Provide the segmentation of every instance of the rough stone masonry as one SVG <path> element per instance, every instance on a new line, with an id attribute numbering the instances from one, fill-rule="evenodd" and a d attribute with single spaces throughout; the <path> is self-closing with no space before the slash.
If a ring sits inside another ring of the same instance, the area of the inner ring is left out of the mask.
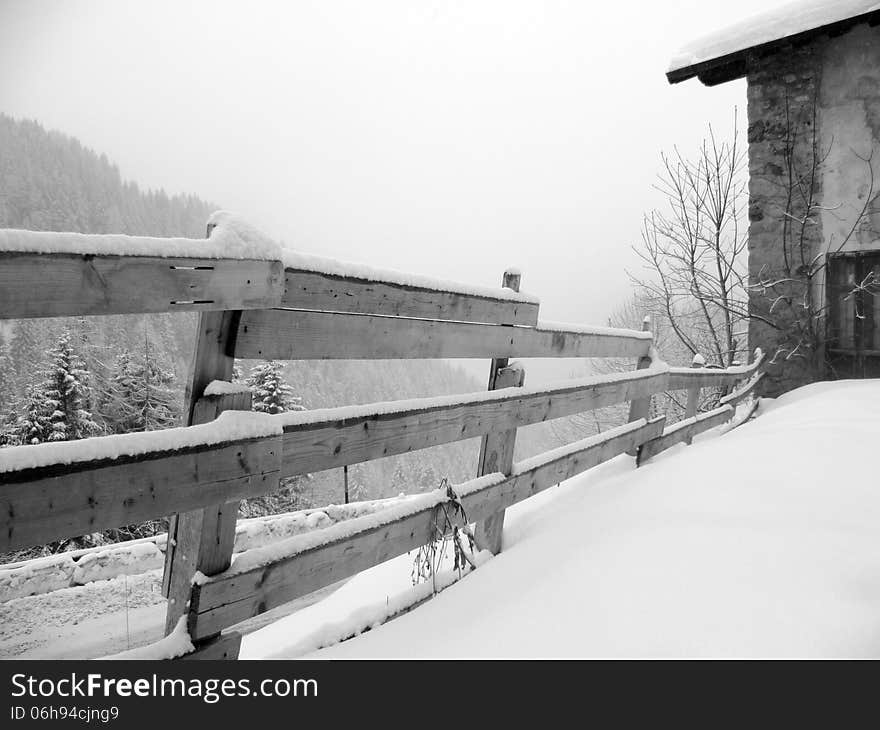
<path id="1" fill-rule="evenodd" d="M 837 36 L 820 35 L 799 46 L 786 45 L 769 56 L 750 58 L 748 75 L 749 213 L 750 347 L 761 346 L 771 359 L 764 391 L 769 397 L 826 376 L 825 330 L 827 309 L 825 256 L 829 253 L 880 250 L 880 28 L 863 23 Z"/>

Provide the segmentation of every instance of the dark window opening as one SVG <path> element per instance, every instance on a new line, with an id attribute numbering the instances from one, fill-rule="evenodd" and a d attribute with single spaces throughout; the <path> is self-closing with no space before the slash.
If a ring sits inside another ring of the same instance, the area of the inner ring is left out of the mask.
<path id="1" fill-rule="evenodd" d="M 826 335 L 826 348 L 831 377 L 880 377 L 880 251 L 829 255 L 827 274 L 828 313 Z"/>

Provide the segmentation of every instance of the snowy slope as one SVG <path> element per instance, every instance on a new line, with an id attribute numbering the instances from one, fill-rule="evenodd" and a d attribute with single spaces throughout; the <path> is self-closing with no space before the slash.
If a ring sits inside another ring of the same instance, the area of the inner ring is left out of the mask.
<path id="1" fill-rule="evenodd" d="M 757 419 L 721 437 L 713 433 L 690 447 L 678 446 L 636 471 L 630 457 L 620 457 L 508 511 L 504 552 L 410 613 L 357 637 L 310 655 L 316 657 L 816 656 L 879 656 L 880 650 L 880 484 L 876 464 L 876 446 L 880 441 L 880 381 L 851 381 L 805 387 L 774 401 L 764 401 Z M 406 587 L 411 558 L 405 556 L 356 577 L 330 598 L 248 636 L 243 644 L 242 657 L 293 656 L 322 644 L 313 637 L 333 635 L 332 625 Z"/>

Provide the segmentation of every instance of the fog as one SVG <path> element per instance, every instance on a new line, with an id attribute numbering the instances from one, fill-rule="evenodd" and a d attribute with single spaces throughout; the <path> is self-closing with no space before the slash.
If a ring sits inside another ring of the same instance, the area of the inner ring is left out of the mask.
<path id="1" fill-rule="evenodd" d="M 682 43 L 766 8 L 767 0 L 697 0 L 615 3 L 489 0 L 447 3 L 401 0 L 258 3 L 128 1 L 92 2 L 31 0 L 0 3 L 0 109 L 16 117 L 27 117 L 74 136 L 117 162 L 124 177 L 172 192 L 192 192 L 244 215 L 269 233 L 302 250 L 475 283 L 496 284 L 507 264 L 523 269 L 523 289 L 541 296 L 543 317 L 601 324 L 628 292 L 626 269 L 638 266 L 629 246 L 638 241 L 642 213 L 660 202 L 652 187 L 662 150 L 695 148 L 710 122 L 727 135 L 737 105 L 745 127 L 745 82 L 706 88 L 695 80 L 671 87 L 663 76 L 671 56 Z"/>

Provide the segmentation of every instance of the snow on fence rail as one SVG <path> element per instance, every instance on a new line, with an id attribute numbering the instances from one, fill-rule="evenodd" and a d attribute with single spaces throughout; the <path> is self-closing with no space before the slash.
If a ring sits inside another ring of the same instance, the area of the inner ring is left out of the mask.
<path id="1" fill-rule="evenodd" d="M 725 369 L 700 367 L 696 368 L 670 368 L 670 383 L 668 387 L 672 390 L 699 387 L 728 387 L 734 385 L 740 381 L 753 375 L 763 363 L 764 353 L 758 348 L 752 363 L 748 365 L 736 365 Z"/>
<path id="2" fill-rule="evenodd" d="M 500 550 L 504 508 L 623 452 L 648 456 L 732 414 L 731 404 L 697 417 L 696 405 L 701 387 L 726 387 L 750 379 L 730 400 L 746 398 L 759 379 L 760 356 L 750 365 L 721 370 L 669 368 L 656 357 L 651 333 L 538 321 L 538 300 L 519 291 L 519 272 L 506 271 L 501 289 L 482 288 L 336 262 L 287 251 L 237 219 L 217 213 L 210 221 L 208 241 L 0 231 L 0 318 L 201 310 L 190 382 L 188 428 L 0 450 L 0 550 L 8 550 L 172 514 L 166 553 L 164 592 L 169 598 L 166 631 L 177 631 L 183 616 L 197 649 L 191 656 L 235 658 L 240 637 L 229 626 L 426 543 L 432 536 L 436 509 L 448 498 L 444 491 L 419 496 L 391 509 L 295 537 L 277 547 L 244 551 L 232 562 L 239 500 L 272 492 L 281 478 L 375 459 L 482 436 L 478 478 L 456 488 L 480 543 L 495 553 Z M 250 395 L 216 384 L 230 380 L 235 357 L 291 359 L 492 358 L 489 392 L 267 416 L 222 413 L 250 409 Z M 629 425 L 513 465 L 516 428 L 630 400 Z M 631 357 L 639 361 L 635 372 L 575 380 L 547 388 L 523 388 L 524 369 L 508 364 L 509 357 Z M 646 420 L 651 394 L 677 388 L 688 389 L 688 422 L 663 432 L 663 420 Z"/>
<path id="3" fill-rule="evenodd" d="M 533 326 L 537 323 L 538 299 L 504 288 L 482 287 L 352 264 L 290 251 L 231 214 L 218 211 L 208 221 L 209 239 L 198 239 L 0 230 L 0 319 L 62 316 L 260 309 L 274 307 Z"/>
<path id="4" fill-rule="evenodd" d="M 68 451 L 54 450 L 52 443 L 12 447 L 0 450 L 0 550 L 7 551 L 152 519 L 218 502 L 263 495 L 277 488 L 281 461 L 281 436 L 250 438 L 198 445 L 138 449 L 133 453 L 88 460 L 88 450 L 97 442 L 118 443 L 119 435 L 66 443 L 80 448 L 86 455 L 70 460 Z M 151 432 L 137 436 L 149 437 L 168 432 Z M 190 432 L 200 427 L 194 426 L 173 431 Z M 38 466 L 29 466 L 29 460 L 22 457 L 33 457 Z"/>
<path id="5" fill-rule="evenodd" d="M 216 503 L 264 495 L 277 489 L 279 477 L 298 475 L 408 452 L 565 416 L 663 391 L 668 383 L 668 368 L 659 365 L 651 369 L 583 380 L 546 388 L 512 388 L 464 395 L 270 415 L 226 411 L 210 424 L 162 431 L 0 449 L 0 469 L 5 479 L 0 498 L 0 550 L 11 550 L 186 511 Z M 242 421 L 254 425 L 256 438 L 240 427 L 231 431 L 245 437 L 216 443 L 225 430 L 214 425 Z M 193 443 L 176 450 L 168 446 L 176 438 Z M 204 432 L 207 445 L 191 435 Z"/>

